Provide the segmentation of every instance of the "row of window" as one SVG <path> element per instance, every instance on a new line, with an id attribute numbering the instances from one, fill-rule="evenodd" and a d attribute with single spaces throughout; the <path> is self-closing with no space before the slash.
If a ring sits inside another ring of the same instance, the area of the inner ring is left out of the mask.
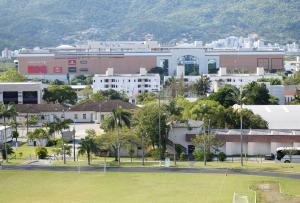
<path id="1" fill-rule="evenodd" d="M 138 80 L 134 79 L 135 80 L 128 79 L 128 82 L 132 82 L 130 81 L 137 82 L 151 82 L 151 79 L 136 79 Z M 100 80 L 100 84 L 101 83 L 104 81 L 105 83 L 112 82 L 120 82 L 120 80 L 114 79 L 104 79 L 104 80 Z M 125 80 L 122 81 L 125 82 Z"/>
<path id="2" fill-rule="evenodd" d="M 104 88 L 118 88 L 118 85 L 113 84 L 111 85 L 106 84 L 105 86 L 104 84 Z M 138 85 L 138 88 L 142 88 L 143 87 L 147 88 L 151 88 L 151 85 L 147 84 L 143 85 Z M 157 88 L 157 85 L 156 86 Z"/>

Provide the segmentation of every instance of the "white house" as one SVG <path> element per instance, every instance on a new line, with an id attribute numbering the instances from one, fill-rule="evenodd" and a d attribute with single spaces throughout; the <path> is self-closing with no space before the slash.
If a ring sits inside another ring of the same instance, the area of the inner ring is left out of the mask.
<path id="1" fill-rule="evenodd" d="M 112 68 L 108 68 L 105 75 L 96 74 L 94 77 L 93 84 L 93 92 L 96 93 L 96 92 L 111 89 L 115 90 L 119 92 L 127 94 L 129 96 L 137 95 L 137 94 L 145 92 L 158 92 L 160 89 L 160 78 L 159 74 L 153 74 L 147 73 L 146 69 L 144 68 L 140 68 L 140 73 L 138 74 L 114 74 L 114 69 Z"/>
<path id="2" fill-rule="evenodd" d="M 12 136 L 12 131 L 11 127 L 7 126 L 6 127 L 4 126 L 0 126 L 0 144 L 3 144 L 3 142 L 8 142 L 12 141 L 13 137 Z M 6 130 L 6 134 L 5 132 Z"/>

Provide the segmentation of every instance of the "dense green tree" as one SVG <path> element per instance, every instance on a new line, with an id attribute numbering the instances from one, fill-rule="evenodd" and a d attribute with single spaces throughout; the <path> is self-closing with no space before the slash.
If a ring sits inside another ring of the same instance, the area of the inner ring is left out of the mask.
<path id="1" fill-rule="evenodd" d="M 243 99 L 243 103 L 249 105 L 263 105 L 274 104 L 278 104 L 278 100 L 277 100 L 269 94 L 269 92 L 265 84 L 261 83 L 253 82 L 251 82 L 243 88 L 242 94 Z"/>
<path id="2" fill-rule="evenodd" d="M 66 104 L 75 104 L 77 101 L 77 96 L 76 91 L 69 86 L 65 85 L 52 85 L 54 86 L 50 86 L 44 90 L 44 92 L 43 99 L 47 102 L 57 103 Z"/>
<path id="3" fill-rule="evenodd" d="M 137 95 L 137 103 L 140 104 L 144 104 L 150 102 L 156 101 L 157 99 L 157 95 L 154 93 L 141 93 Z"/>
<path id="4" fill-rule="evenodd" d="M 15 70 L 9 70 L 5 72 L 0 74 L 0 82 L 23 82 L 27 80 L 27 78 L 17 71 Z"/>
<path id="5" fill-rule="evenodd" d="M 163 157 L 166 150 L 166 148 L 167 136 L 168 136 L 167 131 L 168 130 L 167 119 L 168 113 L 165 106 L 160 106 L 160 109 L 158 105 L 158 104 L 153 103 L 149 103 L 144 106 L 144 108 L 135 110 L 133 117 L 134 126 L 139 133 L 143 133 L 146 139 L 150 141 L 152 148 L 158 147 L 158 149 L 160 144 L 161 146 L 161 153 Z M 159 139 L 159 114 L 160 116 L 160 132 L 161 136 Z"/>
<path id="6" fill-rule="evenodd" d="M 77 76 L 73 78 L 72 77 L 71 84 L 74 85 L 80 84 L 83 85 L 91 85 L 93 82 L 93 76 L 90 76 L 81 75 Z"/>
<path id="7" fill-rule="evenodd" d="M 224 125 L 225 108 L 217 102 L 212 100 L 198 100 L 193 106 L 190 110 L 191 119 L 204 121 L 206 127 L 215 128 L 222 128 Z"/>
<path id="8" fill-rule="evenodd" d="M 219 89 L 217 92 L 213 93 L 209 96 L 209 99 L 216 101 L 223 105 L 226 109 L 227 108 L 234 105 L 235 104 L 237 104 L 239 99 L 239 94 L 240 94 L 238 89 L 234 86 L 230 85 L 225 85 L 224 87 Z"/>
<path id="9" fill-rule="evenodd" d="M 192 91 L 198 96 L 205 96 L 208 92 L 210 89 L 211 85 L 211 81 L 210 81 L 209 77 L 202 74 L 201 74 L 199 79 L 196 80 L 191 86 Z"/>

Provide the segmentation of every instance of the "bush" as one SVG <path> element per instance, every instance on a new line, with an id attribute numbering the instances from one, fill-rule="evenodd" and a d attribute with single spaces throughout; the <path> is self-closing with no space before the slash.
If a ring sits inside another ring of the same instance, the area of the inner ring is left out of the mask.
<path id="1" fill-rule="evenodd" d="M 39 159 L 44 159 L 48 156 L 48 152 L 46 148 L 44 147 L 37 147 L 35 151 L 37 156 L 38 156 Z"/>
<path id="2" fill-rule="evenodd" d="M 154 149 L 152 149 L 150 153 L 150 156 L 155 160 L 159 160 L 160 158 L 160 152 L 158 148 Z"/>
<path id="3" fill-rule="evenodd" d="M 193 154 L 194 156 L 196 161 L 204 161 L 204 152 L 200 150 L 196 150 L 196 152 L 195 150 Z M 212 161 L 214 155 L 212 153 L 208 152 L 206 154 L 206 161 Z"/>
<path id="4" fill-rule="evenodd" d="M 56 146 L 58 143 L 58 139 L 49 139 L 47 145 L 47 147 Z"/>
<path id="5" fill-rule="evenodd" d="M 220 152 L 217 157 L 218 157 L 218 160 L 222 162 L 225 161 L 227 157 L 225 153 L 224 152 Z"/>
<path id="6" fill-rule="evenodd" d="M 186 153 L 184 152 L 182 152 L 179 157 L 180 162 L 181 161 L 185 161 L 186 159 Z"/>

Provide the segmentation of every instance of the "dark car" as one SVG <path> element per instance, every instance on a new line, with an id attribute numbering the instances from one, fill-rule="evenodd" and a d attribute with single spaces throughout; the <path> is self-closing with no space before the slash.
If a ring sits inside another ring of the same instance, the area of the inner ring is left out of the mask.
<path id="1" fill-rule="evenodd" d="M 272 153 L 269 155 L 265 155 L 265 160 L 274 160 L 275 159 L 275 155 Z"/>

